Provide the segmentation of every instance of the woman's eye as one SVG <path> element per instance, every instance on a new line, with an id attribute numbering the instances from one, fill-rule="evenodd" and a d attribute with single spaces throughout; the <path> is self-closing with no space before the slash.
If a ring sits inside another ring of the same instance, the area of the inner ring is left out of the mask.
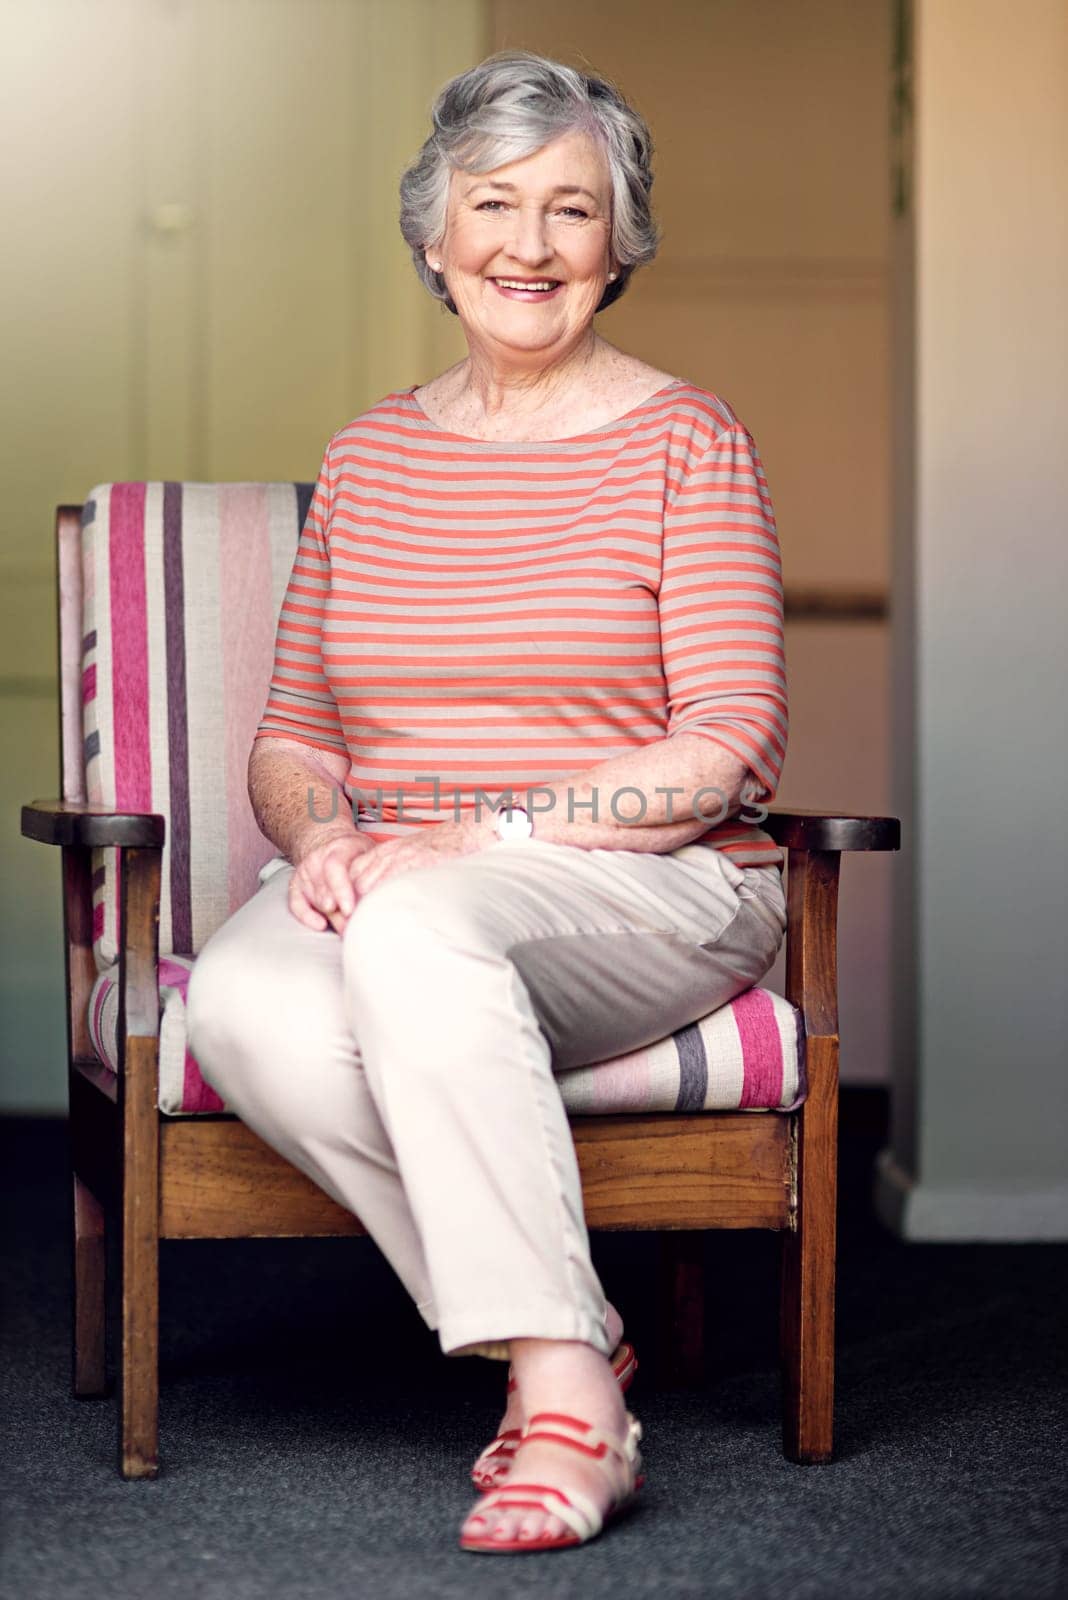
<path id="1" fill-rule="evenodd" d="M 477 204 L 476 210 L 492 214 L 499 214 L 507 209 L 506 203 L 499 200 L 485 200 Z M 576 219 L 585 221 L 589 214 L 579 207 L 559 207 L 557 214 L 569 220 Z"/>

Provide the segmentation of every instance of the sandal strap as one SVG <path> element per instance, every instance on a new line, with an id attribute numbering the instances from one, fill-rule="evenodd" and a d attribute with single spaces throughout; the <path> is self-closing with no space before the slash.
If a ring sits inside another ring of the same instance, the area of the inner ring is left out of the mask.
<path id="1" fill-rule="evenodd" d="M 473 1471 L 500 1458 L 511 1460 L 517 1452 L 521 1438 L 521 1429 L 510 1429 L 498 1434 L 482 1451 L 474 1464 Z"/>
<path id="2" fill-rule="evenodd" d="M 479 1512 L 508 1509 L 517 1510 L 536 1510 L 557 1518 L 584 1542 L 596 1536 L 603 1526 L 603 1517 L 594 1503 L 580 1491 L 572 1489 L 568 1493 L 547 1485 L 520 1483 L 507 1485 L 486 1495 L 479 1505 Z"/>
<path id="3" fill-rule="evenodd" d="M 641 1423 L 627 1412 L 627 1431 L 622 1442 L 578 1418 L 563 1413 L 540 1413 L 531 1417 L 519 1443 L 538 1438 L 563 1445 L 604 1466 L 611 1457 L 616 1458 L 623 1466 L 631 1485 L 641 1466 L 638 1444 L 642 1435 Z"/>
<path id="4" fill-rule="evenodd" d="M 633 1378 L 638 1366 L 636 1354 L 633 1346 L 622 1340 L 610 1358 L 612 1368 L 617 1380 L 621 1385 Z"/>

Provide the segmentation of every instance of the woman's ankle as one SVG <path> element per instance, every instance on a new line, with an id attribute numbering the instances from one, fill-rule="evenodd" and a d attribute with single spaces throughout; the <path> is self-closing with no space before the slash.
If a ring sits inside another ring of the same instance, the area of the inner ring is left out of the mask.
<path id="1" fill-rule="evenodd" d="M 592 1346 L 575 1341 L 516 1340 L 512 1345 L 512 1362 L 523 1412 L 527 1418 L 545 1409 L 576 1416 L 596 1427 L 618 1433 L 625 1424 L 625 1404 L 609 1360 Z"/>

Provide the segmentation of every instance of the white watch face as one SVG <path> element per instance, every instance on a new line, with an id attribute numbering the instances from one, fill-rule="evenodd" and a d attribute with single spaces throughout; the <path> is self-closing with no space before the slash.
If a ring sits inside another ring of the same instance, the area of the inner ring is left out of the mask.
<path id="1" fill-rule="evenodd" d="M 503 807 L 495 813 L 496 832 L 501 840 L 529 839 L 533 833 L 533 826 L 530 816 L 524 808 L 517 806 Z"/>

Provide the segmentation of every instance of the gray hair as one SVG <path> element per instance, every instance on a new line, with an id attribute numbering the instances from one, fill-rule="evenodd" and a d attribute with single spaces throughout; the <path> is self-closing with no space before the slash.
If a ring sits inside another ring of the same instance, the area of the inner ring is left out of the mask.
<path id="1" fill-rule="evenodd" d="M 633 271 L 655 256 L 660 236 L 650 208 L 652 141 L 647 123 L 608 82 L 528 51 L 501 51 L 446 83 L 432 107 L 433 131 L 401 179 L 401 231 L 411 250 L 417 273 L 429 292 L 456 313 L 442 274 L 431 271 L 423 252 L 441 240 L 445 231 L 448 188 L 452 170 L 481 174 L 530 156 L 555 139 L 574 132 L 587 132 L 599 140 L 608 159 L 612 190 L 611 250 L 620 270 L 617 278 L 607 285 L 597 310 L 603 310 L 622 294 Z"/>

